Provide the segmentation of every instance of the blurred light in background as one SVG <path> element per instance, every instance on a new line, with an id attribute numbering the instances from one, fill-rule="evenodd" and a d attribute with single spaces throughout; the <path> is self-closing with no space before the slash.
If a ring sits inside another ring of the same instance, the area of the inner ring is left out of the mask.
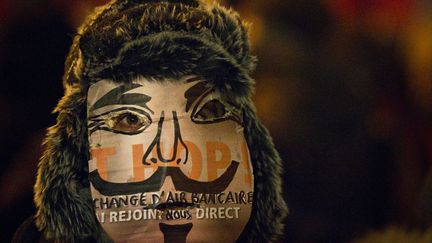
<path id="1" fill-rule="evenodd" d="M 367 232 L 395 224 L 413 228 L 428 227 L 432 221 L 431 202 L 421 198 L 432 190 L 432 186 L 425 185 L 426 177 L 432 178 L 432 5 L 429 1 L 397 0 L 307 0 L 301 1 L 285 0 L 225 0 L 219 2 L 240 12 L 244 20 L 251 23 L 250 35 L 253 52 L 260 59 L 254 76 L 257 83 L 254 97 L 260 118 L 269 129 L 285 163 L 284 189 L 291 213 L 287 219 L 284 242 L 346 242 Z M 64 59 L 76 29 L 92 9 L 107 2 L 103 0 L 0 0 L 0 77 L 2 84 L 0 91 L 0 148 L 0 183 L 0 217 L 11 219 L 0 223 L 2 238 L 6 243 L 22 220 L 33 212 L 32 191 L 44 128 L 55 123 L 55 117 L 50 113 L 63 92 L 61 82 Z"/>

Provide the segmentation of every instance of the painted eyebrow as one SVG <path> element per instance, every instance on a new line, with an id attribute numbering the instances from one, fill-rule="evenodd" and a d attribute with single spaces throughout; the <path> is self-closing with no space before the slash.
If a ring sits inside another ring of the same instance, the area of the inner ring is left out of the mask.
<path id="1" fill-rule="evenodd" d="M 184 96 L 185 97 L 187 101 L 186 106 L 186 111 L 187 113 L 190 109 L 193 103 L 199 98 L 206 93 L 207 93 L 210 91 L 208 87 L 206 87 L 205 82 L 198 82 L 198 83 L 194 85 L 185 91 Z"/>
<path id="2" fill-rule="evenodd" d="M 120 86 L 110 91 L 94 103 L 90 110 L 92 111 L 106 106 L 113 105 L 136 105 L 147 109 L 153 114 L 155 113 L 146 105 L 151 99 L 151 97 L 147 95 L 138 93 L 124 94 L 130 90 L 143 86 L 139 84 L 131 83 L 133 84 L 128 84 Z"/>

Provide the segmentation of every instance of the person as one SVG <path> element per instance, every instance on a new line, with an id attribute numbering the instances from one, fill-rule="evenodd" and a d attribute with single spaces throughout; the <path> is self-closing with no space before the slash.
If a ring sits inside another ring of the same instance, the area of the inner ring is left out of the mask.
<path id="1" fill-rule="evenodd" d="M 34 197 L 37 213 L 19 228 L 14 241 L 95 242 L 140 242 L 145 241 L 168 242 L 272 242 L 283 234 L 283 220 L 288 212 L 281 190 L 281 160 L 267 131 L 257 118 L 251 97 L 253 82 L 250 75 L 255 65 L 255 59 L 250 53 L 246 26 L 237 13 L 215 4 L 194 0 L 116 0 L 95 11 L 82 26 L 75 38 L 67 58 L 64 79 L 65 94 L 57 106 L 57 124 L 49 129 L 45 142 L 45 151 L 40 161 Z"/>

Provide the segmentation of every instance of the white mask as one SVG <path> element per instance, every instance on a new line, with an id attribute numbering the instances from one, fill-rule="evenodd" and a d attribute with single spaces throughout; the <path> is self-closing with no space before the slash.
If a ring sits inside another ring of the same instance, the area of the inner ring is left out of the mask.
<path id="1" fill-rule="evenodd" d="M 218 92 L 206 86 L 206 82 L 193 77 L 187 77 L 181 80 L 172 80 L 158 81 L 139 78 L 128 84 L 119 84 L 109 80 L 101 80 L 90 87 L 88 93 L 88 124 L 91 159 L 89 165 L 92 196 L 97 216 L 103 228 L 115 242 L 234 242 L 241 234 L 251 215 L 253 195 L 253 175 L 248 148 L 243 131 L 241 109 L 232 104 Z"/>

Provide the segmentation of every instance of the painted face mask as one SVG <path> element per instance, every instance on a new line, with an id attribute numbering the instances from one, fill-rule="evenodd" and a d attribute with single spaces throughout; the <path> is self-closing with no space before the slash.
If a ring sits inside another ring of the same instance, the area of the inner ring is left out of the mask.
<path id="1" fill-rule="evenodd" d="M 108 235 L 116 242 L 135 242 L 139 241 L 166 242 L 234 242 L 242 232 L 251 215 L 253 196 L 253 176 L 248 149 L 243 130 L 241 109 L 222 94 L 209 87 L 206 82 L 193 77 L 187 77 L 181 80 L 172 80 L 158 81 L 139 78 L 128 84 L 115 83 L 109 80 L 102 80 L 90 86 L 88 93 L 88 127 L 91 159 L 89 163 L 89 177 L 93 202 L 99 222 Z"/>

